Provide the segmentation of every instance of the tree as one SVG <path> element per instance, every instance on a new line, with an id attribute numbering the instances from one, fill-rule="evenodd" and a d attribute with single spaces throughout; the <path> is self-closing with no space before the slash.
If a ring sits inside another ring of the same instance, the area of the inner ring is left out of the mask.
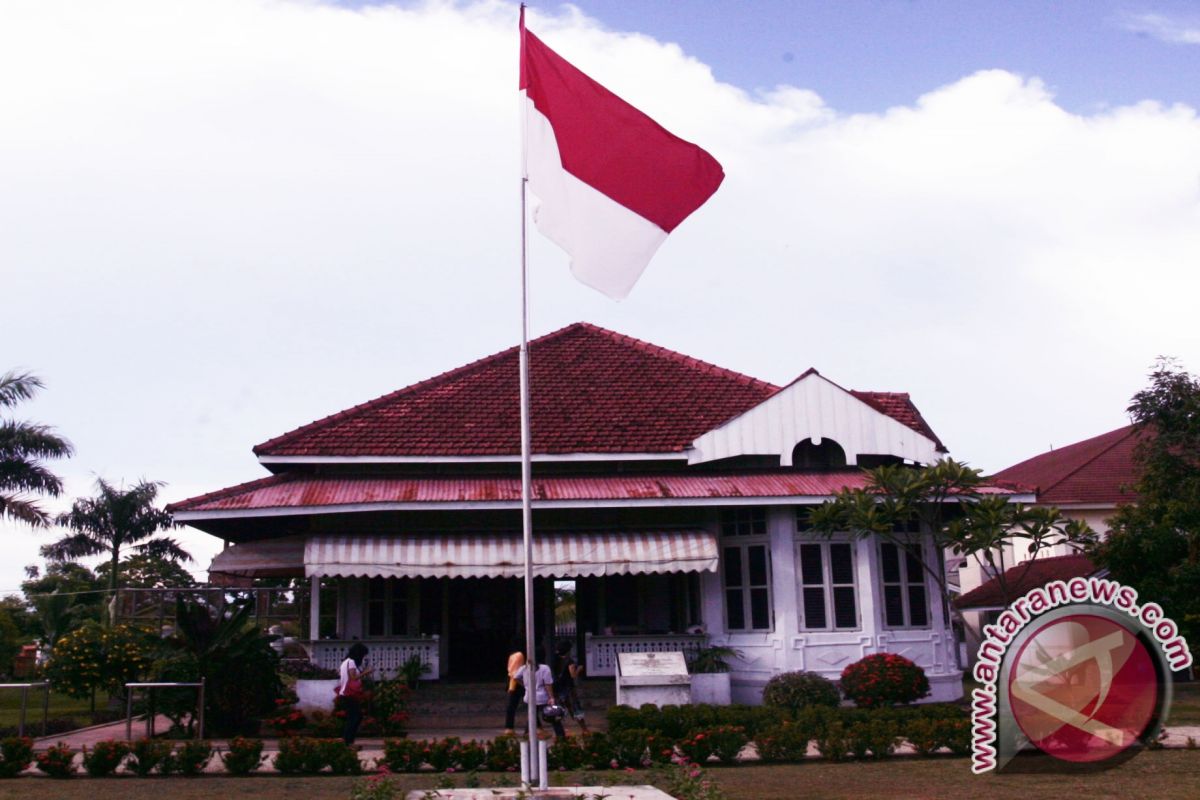
<path id="1" fill-rule="evenodd" d="M 1092 551 L 1097 563 L 1109 569 L 1111 578 L 1139 590 L 1139 602 L 1156 601 L 1177 622 L 1193 653 L 1200 645 L 1200 379 L 1186 372 L 1171 359 L 1160 358 L 1151 372 L 1149 386 L 1135 394 L 1128 409 L 1138 436 L 1134 456 L 1136 502 L 1120 506 L 1109 521 L 1110 535 Z"/>
<path id="2" fill-rule="evenodd" d="M 119 565 L 119 584 L 124 588 L 156 589 L 173 588 L 191 588 L 196 585 L 193 575 L 176 560 L 159 556 L 153 556 L 139 553 L 122 560 Z M 104 562 L 97 566 L 96 576 L 108 584 L 111 562 Z"/>
<path id="3" fill-rule="evenodd" d="M 99 621 L 101 616 L 103 584 L 90 569 L 73 561 L 50 561 L 44 575 L 37 566 L 26 566 L 28 579 L 22 583 L 22 592 L 35 611 L 38 631 L 44 643 L 52 647 L 59 637 L 88 620 Z"/>
<path id="4" fill-rule="evenodd" d="M 160 484 L 143 480 L 128 489 L 114 486 L 99 478 L 96 484 L 96 497 L 77 499 L 71 510 L 59 516 L 58 523 L 69 528 L 74 532 L 42 548 L 42 555 L 49 558 L 62 560 L 106 554 L 109 560 L 108 587 L 110 595 L 114 595 L 119 583 L 120 571 L 119 566 L 123 549 L 153 558 L 189 561 L 192 557 L 171 537 L 152 538 L 160 531 L 175 526 L 170 513 L 156 507 L 155 502 Z"/>
<path id="5" fill-rule="evenodd" d="M 46 425 L 0 417 L 0 518 L 9 518 L 36 527 L 48 527 L 52 517 L 29 495 L 57 497 L 62 493 L 62 481 L 41 462 L 45 459 L 65 458 L 72 454 L 71 445 Z M 10 372 L 0 376 L 0 408 L 11 408 L 21 401 L 32 398 L 43 385 L 40 379 L 28 373 Z"/>
<path id="6" fill-rule="evenodd" d="M 910 554 L 939 587 L 945 607 L 949 608 L 951 596 L 944 566 L 945 550 L 971 558 L 997 575 L 1003 593 L 1010 596 L 1032 565 L 1039 552 L 1060 542 L 1082 549 L 1094 539 L 1094 532 L 1084 523 L 1066 518 L 1054 507 L 1030 507 L 1009 501 L 1008 496 L 984 493 L 985 482 L 980 471 L 948 458 L 927 466 L 886 465 L 867 471 L 867 487 L 843 490 L 810 513 L 810 523 L 814 531 L 828 535 L 847 532 L 859 538 L 874 537 L 896 545 L 901 551 Z M 1007 552 L 1016 548 L 1027 549 L 1030 556 L 1023 569 L 1013 576 L 1005 576 Z M 931 559 L 920 545 L 926 535 L 932 543 L 935 556 Z"/>

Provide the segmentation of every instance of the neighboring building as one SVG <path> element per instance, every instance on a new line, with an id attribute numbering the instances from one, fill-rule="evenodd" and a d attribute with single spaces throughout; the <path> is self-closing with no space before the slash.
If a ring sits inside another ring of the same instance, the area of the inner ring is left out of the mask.
<path id="1" fill-rule="evenodd" d="M 863 466 L 934 461 L 947 451 L 906 394 L 848 391 L 811 369 L 782 388 L 581 322 L 535 340 L 530 347 L 539 641 L 553 628 L 553 579 L 575 581 L 579 647 L 590 675 L 612 675 L 617 652 L 695 648 L 707 637 L 743 652 L 732 674 L 735 700 L 756 702 L 767 679 L 780 671 L 807 669 L 835 678 L 846 665 L 872 652 L 899 652 L 926 668 L 937 700 L 961 696 L 961 675 L 940 594 L 911 555 L 883 541 L 819 538 L 806 532 L 806 509 L 844 488 L 864 486 Z M 522 622 L 518 375 L 515 347 L 299 428 L 253 448 L 272 476 L 174 504 L 175 519 L 224 539 L 229 546 L 212 563 L 212 576 L 307 576 L 319 588 L 309 627 L 323 635 L 309 646 L 318 662 L 334 664 L 355 637 L 367 641 L 375 664 L 390 671 L 414 654 L 432 666 L 431 676 L 495 678 Z M 914 547 L 936 560 L 930 541 L 914 535 Z"/>
<path id="2" fill-rule="evenodd" d="M 1130 487 L 1135 482 L 1133 454 L 1139 436 L 1132 425 L 1038 455 L 996 473 L 991 479 L 999 485 L 1033 492 L 1036 499 L 1033 505 L 1058 507 L 1067 517 L 1085 522 L 1102 538 L 1109 531 L 1108 520 L 1120 504 L 1135 502 L 1137 498 Z M 958 571 L 962 595 L 954 602 L 964 620 L 966 649 L 973 659 L 980 640 L 980 628 L 994 619 L 1009 602 L 1035 587 L 1056 579 L 1065 580 L 1097 571 L 1091 561 L 1070 546 L 1059 544 L 1039 552 L 1033 566 L 1027 566 L 1028 552 L 1006 548 L 1004 559 L 1007 594 L 996 576 L 985 571 L 972 559 L 965 560 Z"/>

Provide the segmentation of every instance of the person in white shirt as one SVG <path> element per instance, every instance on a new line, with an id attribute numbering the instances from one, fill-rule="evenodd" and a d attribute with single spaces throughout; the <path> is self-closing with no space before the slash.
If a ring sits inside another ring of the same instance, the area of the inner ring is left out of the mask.
<path id="1" fill-rule="evenodd" d="M 550 667 L 544 664 L 538 664 L 534 676 L 533 687 L 529 686 L 528 678 L 529 670 L 528 665 L 521 668 L 517 678 L 526 686 L 525 700 L 527 704 L 532 702 L 536 704 L 539 727 L 546 718 L 545 713 L 546 707 L 550 705 L 558 706 L 554 690 L 554 683 Z M 554 731 L 556 738 L 561 739 L 565 738 L 565 732 L 559 716 L 553 716 L 548 719 Z"/>
<path id="2" fill-rule="evenodd" d="M 363 690 L 362 679 L 370 674 L 371 670 L 363 668 L 362 664 L 369 650 L 362 642 L 355 642 L 348 650 L 347 657 L 341 664 L 339 670 L 339 682 L 336 692 L 342 708 L 345 712 L 345 722 L 343 732 L 343 739 L 346 744 L 353 744 L 362 720 L 362 704 Z"/>

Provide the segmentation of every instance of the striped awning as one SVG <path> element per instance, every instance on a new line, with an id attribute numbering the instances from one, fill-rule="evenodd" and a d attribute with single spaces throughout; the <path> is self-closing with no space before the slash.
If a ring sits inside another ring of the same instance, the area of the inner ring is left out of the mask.
<path id="1" fill-rule="evenodd" d="M 521 577 L 524 573 L 523 541 L 521 535 L 496 533 L 471 535 L 419 534 L 404 536 L 348 536 L 326 535 L 309 538 L 303 555 L 307 576 L 428 577 Z M 715 534 L 700 530 L 663 530 L 649 532 L 537 533 L 534 540 L 534 574 L 539 577 L 581 577 L 626 574 L 717 571 L 718 552 Z"/>
<path id="2" fill-rule="evenodd" d="M 216 575 L 247 577 L 295 577 L 304 575 L 306 536 L 292 536 L 231 545 L 214 557 L 208 570 L 210 579 Z"/>

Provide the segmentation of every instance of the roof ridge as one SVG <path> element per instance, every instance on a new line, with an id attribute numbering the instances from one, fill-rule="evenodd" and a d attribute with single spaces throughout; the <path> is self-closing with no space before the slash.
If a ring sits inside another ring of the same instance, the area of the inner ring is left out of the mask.
<path id="1" fill-rule="evenodd" d="M 1124 441 L 1135 433 L 1134 426 L 1128 425 L 1125 434 L 1115 438 L 1112 442 L 1081 462 L 1073 469 L 1067 472 L 1046 487 L 1039 487 L 1039 494 L 1043 494 L 1060 485 Z M 1119 428 L 1090 438 L 1097 439 L 1115 433 L 1122 429 Z M 1083 440 L 1067 447 L 1083 444 L 1090 440 Z"/>
<path id="2" fill-rule="evenodd" d="M 312 421 L 277 436 L 253 447 L 252 452 L 257 456 L 261 451 L 286 444 L 291 440 L 315 428 L 348 418 L 382 405 L 408 393 L 457 378 L 469 372 L 491 364 L 520 349 L 519 344 L 491 354 L 348 408 Z M 582 322 L 576 322 L 530 341 L 530 345 L 559 337 L 575 329 L 585 327 L 595 327 Z"/>
<path id="3" fill-rule="evenodd" d="M 628 335 L 585 322 L 579 322 L 569 327 L 578 327 L 602 334 L 616 342 L 634 347 L 650 355 L 666 358 L 682 366 L 688 367 L 709 375 L 716 375 L 734 379 L 742 383 L 776 391 L 780 388 L 766 381 L 679 352 L 663 346 L 654 344 Z"/>

